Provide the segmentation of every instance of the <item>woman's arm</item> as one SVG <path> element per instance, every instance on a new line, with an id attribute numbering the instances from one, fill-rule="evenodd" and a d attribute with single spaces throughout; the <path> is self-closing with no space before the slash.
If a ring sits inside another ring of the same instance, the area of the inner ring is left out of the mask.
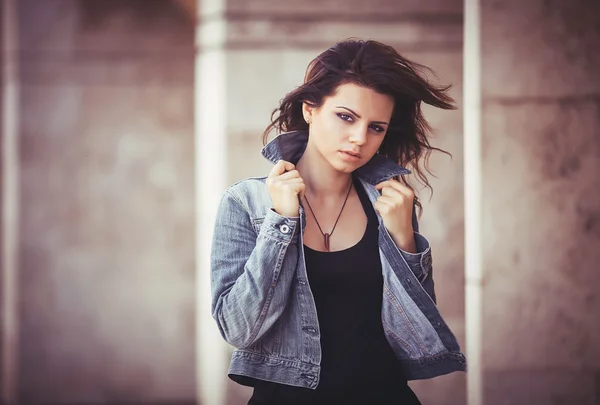
<path id="1" fill-rule="evenodd" d="M 283 217 L 270 209 L 265 217 L 258 234 L 254 229 L 248 213 L 237 199 L 230 192 L 226 192 L 221 201 L 217 214 L 211 256 L 212 314 L 224 339 L 234 347 L 243 348 L 252 345 L 271 328 L 281 315 L 287 303 L 291 284 L 295 272 L 281 270 L 295 268 L 298 258 L 297 236 L 299 232 L 299 218 Z"/>
<path id="2" fill-rule="evenodd" d="M 388 230 L 388 234 L 392 244 L 398 251 L 408 265 L 412 272 L 432 299 L 436 304 L 436 297 L 434 287 L 432 261 L 430 243 L 424 236 L 419 233 L 419 226 L 415 212 L 413 209 L 412 218 L 412 236 L 414 240 L 410 243 L 411 247 L 410 251 L 403 250 L 407 243 L 401 244 L 398 242 L 398 238 L 394 238 Z M 409 239 L 405 235 L 404 240 Z"/>
<path id="3" fill-rule="evenodd" d="M 418 233 L 419 228 L 414 201 L 414 191 L 409 187 L 394 179 L 390 179 L 374 185 L 377 190 L 381 190 L 381 194 L 374 203 L 374 207 L 382 219 L 391 241 L 434 302 L 436 301 L 432 276 L 430 244 L 427 239 Z"/>
<path id="4" fill-rule="evenodd" d="M 415 211 L 413 208 L 412 223 L 414 233 L 415 249 L 416 253 L 407 252 L 399 248 L 397 248 L 411 269 L 413 273 L 421 283 L 425 290 L 435 303 L 436 301 L 436 297 L 434 287 L 432 261 L 431 250 L 429 241 L 424 236 L 419 233 L 419 225 Z"/>

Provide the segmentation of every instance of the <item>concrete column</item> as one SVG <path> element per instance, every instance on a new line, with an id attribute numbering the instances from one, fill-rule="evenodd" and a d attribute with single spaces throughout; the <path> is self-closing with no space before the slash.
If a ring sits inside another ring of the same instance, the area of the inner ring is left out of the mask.
<path id="1" fill-rule="evenodd" d="M 485 0 L 482 4 L 483 96 L 483 231 L 484 239 L 483 350 L 486 405 L 503 404 L 598 404 L 600 373 L 600 285 L 598 281 L 600 257 L 600 99 L 600 30 L 600 5 L 597 1 Z"/>
<path id="2" fill-rule="evenodd" d="M 466 353 L 468 361 L 467 390 L 467 404 L 472 405 L 483 405 L 482 361 L 481 356 L 482 332 L 482 271 L 481 212 L 482 198 L 481 194 L 482 182 L 481 135 L 481 29 L 480 0 L 466 0 L 464 10 L 464 36 L 463 57 L 464 63 L 463 76 L 469 80 L 464 80 L 464 106 L 463 110 L 464 134 L 464 171 L 465 243 L 469 248 L 465 250 L 466 300 Z"/>
<path id="3" fill-rule="evenodd" d="M 228 348 L 222 338 L 212 317 L 211 306 L 210 255 L 213 232 L 216 213 L 221 196 L 226 187 L 231 163 L 227 151 L 230 141 L 228 134 L 229 103 L 233 100 L 227 99 L 228 57 L 224 45 L 227 23 L 223 18 L 225 2 L 221 0 L 203 0 L 198 7 L 198 26 L 196 30 L 196 43 L 197 49 L 195 71 L 195 159 L 196 211 L 196 373 L 199 377 L 197 383 L 197 399 L 201 405 L 225 405 L 227 389 Z"/>
<path id="4" fill-rule="evenodd" d="M 201 7 L 198 30 L 199 56 L 197 60 L 197 141 L 199 207 L 198 286 L 198 348 L 198 363 L 201 384 L 207 388 L 199 396 L 205 405 L 220 405 L 220 389 L 227 389 L 227 403 L 242 403 L 251 395 L 249 390 L 226 381 L 219 383 L 219 379 L 228 380 L 219 361 L 228 361 L 231 348 L 218 345 L 214 322 L 204 316 L 210 312 L 207 286 L 209 273 L 205 244 L 211 238 L 215 207 L 225 186 L 250 176 L 267 174 L 271 167 L 259 154 L 262 132 L 268 123 L 271 112 L 284 95 L 302 82 L 306 66 L 311 59 L 337 41 L 351 37 L 380 40 L 394 46 L 404 55 L 433 68 L 439 74 L 441 82 L 454 84 L 453 96 L 462 104 L 462 1 L 379 0 L 374 2 L 332 0 L 324 1 L 313 0 L 300 2 L 223 0 L 200 2 Z M 440 154 L 432 156 L 431 167 L 440 179 L 431 178 L 436 193 L 430 203 L 428 194 L 422 195 L 426 212 L 420 225 L 433 243 L 436 260 L 436 285 L 441 310 L 464 346 L 464 286 L 462 164 L 462 116 L 460 112 L 439 112 L 425 107 L 427 117 L 437 131 L 433 144 L 451 152 L 455 158 L 451 160 Z M 413 387 L 425 404 L 465 404 L 465 376 L 461 372 L 436 379 L 414 383 Z"/>
<path id="5" fill-rule="evenodd" d="M 18 316 L 19 286 L 19 259 L 18 255 L 19 227 L 19 109 L 19 70 L 18 11 L 18 2 L 14 0 L 4 0 L 2 4 L 1 16 L 2 26 L 2 114 L 1 118 L 2 128 L 0 152 L 1 173 L 0 188 L 1 227 L 0 233 L 1 287 L 2 334 L 1 339 L 1 403 L 11 405 L 15 403 L 18 384 L 19 322 Z"/>

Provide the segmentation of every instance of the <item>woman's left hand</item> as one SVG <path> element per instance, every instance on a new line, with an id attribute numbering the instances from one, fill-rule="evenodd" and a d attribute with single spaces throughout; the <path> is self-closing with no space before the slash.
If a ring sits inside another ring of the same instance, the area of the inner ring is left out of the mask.
<path id="1" fill-rule="evenodd" d="M 416 248 L 412 223 L 413 208 L 414 202 L 414 194 L 413 190 L 395 179 L 391 179 L 375 185 L 376 189 L 381 190 L 382 194 L 374 203 L 374 207 L 381 217 L 386 228 L 399 249 L 412 253 L 416 253 Z"/>

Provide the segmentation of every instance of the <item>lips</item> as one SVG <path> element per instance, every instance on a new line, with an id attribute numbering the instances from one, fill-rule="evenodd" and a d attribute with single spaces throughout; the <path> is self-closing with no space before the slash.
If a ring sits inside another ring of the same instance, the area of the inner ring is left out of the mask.
<path id="1" fill-rule="evenodd" d="M 362 156 L 359 153 L 347 150 L 342 150 L 341 152 L 349 155 L 356 158 L 360 158 Z"/>

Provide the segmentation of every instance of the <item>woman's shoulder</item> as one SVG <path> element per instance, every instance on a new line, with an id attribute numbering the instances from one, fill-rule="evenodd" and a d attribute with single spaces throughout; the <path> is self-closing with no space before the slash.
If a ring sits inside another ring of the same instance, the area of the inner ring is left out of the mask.
<path id="1" fill-rule="evenodd" d="M 225 191 L 225 195 L 233 198 L 241 205 L 249 211 L 263 211 L 264 207 L 271 205 L 270 195 L 266 186 L 266 176 L 264 177 L 252 177 L 237 182 L 229 186 Z"/>
<path id="2" fill-rule="evenodd" d="M 243 195 L 248 194 L 252 195 L 253 193 L 262 192 L 266 189 L 266 176 L 261 177 L 252 177 L 241 180 L 234 183 L 229 186 L 225 191 L 234 195 Z"/>

